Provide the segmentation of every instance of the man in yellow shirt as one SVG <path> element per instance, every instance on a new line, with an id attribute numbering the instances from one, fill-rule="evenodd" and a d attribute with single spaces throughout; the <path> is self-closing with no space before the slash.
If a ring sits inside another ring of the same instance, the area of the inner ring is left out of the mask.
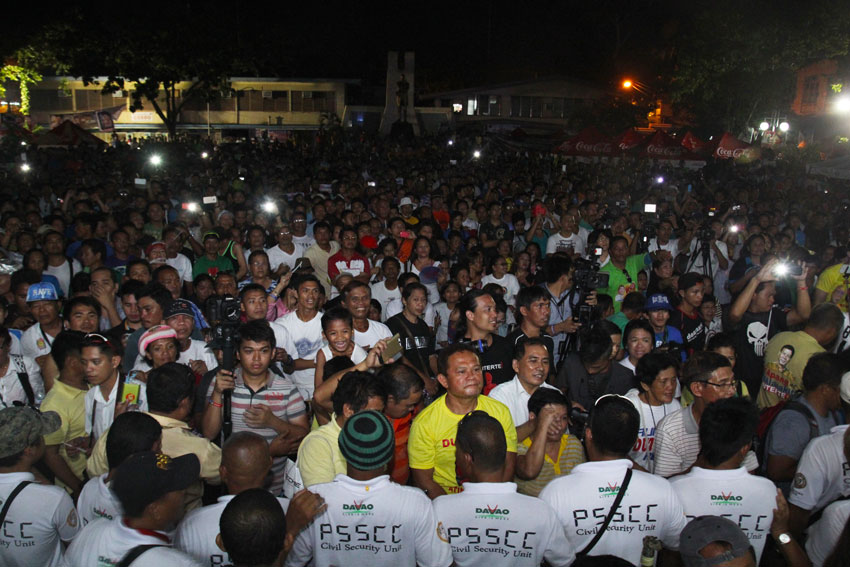
<path id="1" fill-rule="evenodd" d="M 349 372 L 340 379 L 332 398 L 334 412 L 329 422 L 308 434 L 302 441 L 299 447 L 296 464 L 301 475 L 303 486 L 307 488 L 316 484 L 332 482 L 337 474 L 346 474 L 347 464 L 338 445 L 339 434 L 346 421 L 353 415 L 361 411 L 370 410 L 383 411 L 386 403 L 386 391 L 378 378 L 364 372 Z"/>
<path id="2" fill-rule="evenodd" d="M 59 375 L 42 402 L 41 411 L 55 411 L 61 417 L 61 426 L 57 431 L 45 436 L 45 461 L 56 477 L 56 484 L 67 489 L 76 502 L 82 488 L 86 466 L 86 457 L 85 450 L 88 446 L 88 437 L 85 432 L 85 395 L 88 389 L 85 379 L 80 353 L 84 333 L 77 331 L 63 331 L 57 335 L 53 343 L 51 354 L 59 370 Z"/>
<path id="3" fill-rule="evenodd" d="M 147 385 L 149 409 L 149 413 L 162 427 L 162 453 L 174 458 L 191 453 L 196 455 L 200 462 L 200 479 L 210 484 L 220 484 L 221 449 L 206 438 L 194 433 L 185 421 L 192 412 L 194 376 L 186 365 L 175 363 L 169 363 L 149 372 Z M 102 475 L 110 470 L 106 456 L 107 431 L 98 440 L 87 464 L 88 473 L 91 477 Z M 187 512 L 201 506 L 202 485 L 199 480 L 187 489 L 184 504 Z"/>
<path id="4" fill-rule="evenodd" d="M 825 269 L 820 275 L 814 292 L 813 303 L 815 305 L 827 302 L 835 303 L 844 313 L 848 313 L 848 290 L 850 290 L 850 264 L 841 263 L 831 266 Z"/>
<path id="5" fill-rule="evenodd" d="M 503 404 L 481 394 L 483 386 L 483 376 L 478 356 L 470 345 L 461 343 L 452 345 L 442 350 L 438 358 L 438 380 L 447 392 L 422 411 L 413 421 L 408 445 L 409 461 L 414 483 L 432 499 L 444 494 L 461 492 L 463 479 L 458 478 L 455 463 L 455 439 L 458 424 L 464 416 L 473 411 L 481 410 L 498 420 L 504 429 L 507 441 L 507 451 L 504 481 L 512 481 L 516 462 L 517 440 L 516 430 L 508 408 Z"/>

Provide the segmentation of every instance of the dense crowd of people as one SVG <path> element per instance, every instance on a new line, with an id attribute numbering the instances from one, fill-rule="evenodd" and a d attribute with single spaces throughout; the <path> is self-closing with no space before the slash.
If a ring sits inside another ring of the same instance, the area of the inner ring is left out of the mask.
<path id="1" fill-rule="evenodd" d="M 644 160 L 572 161 L 555 155 L 503 150 L 487 139 L 441 134 L 403 143 L 332 129 L 315 136 L 226 144 L 116 140 L 106 148 L 23 150 L 27 168 L 3 179 L 0 221 L 0 565 L 197 565 L 592 565 L 846 565 L 850 556 L 850 436 L 845 413 L 850 407 L 850 232 L 845 195 L 824 180 L 812 180 L 782 159 L 745 164 L 719 161 L 696 171 Z"/>

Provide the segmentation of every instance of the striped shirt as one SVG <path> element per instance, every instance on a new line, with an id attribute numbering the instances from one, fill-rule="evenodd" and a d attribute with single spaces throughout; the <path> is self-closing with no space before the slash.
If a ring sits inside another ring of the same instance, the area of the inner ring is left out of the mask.
<path id="1" fill-rule="evenodd" d="M 233 425 L 232 432 L 245 431 L 250 431 L 259 435 L 270 443 L 276 438 L 277 432 L 271 428 L 253 428 L 247 425 L 244 416 L 246 411 L 255 405 L 266 405 L 276 417 L 287 422 L 306 414 L 306 408 L 303 398 L 289 378 L 279 376 L 271 372 L 268 373 L 269 381 L 262 387 L 256 391 L 252 391 L 242 380 L 242 368 L 236 368 L 235 373 L 235 386 L 231 399 L 231 413 Z M 273 494 L 278 494 L 283 487 L 284 471 L 287 457 L 274 457 L 272 467 L 273 481 L 270 490 Z M 207 395 L 209 399 L 212 395 L 215 384 L 213 380 L 208 388 Z"/>
<path id="2" fill-rule="evenodd" d="M 698 425 L 693 416 L 693 404 L 676 412 L 669 414 L 658 423 L 655 436 L 655 465 L 654 474 L 666 477 L 673 476 L 688 471 L 697 459 L 700 451 L 699 430 Z M 758 460 L 751 449 L 746 455 L 742 464 L 749 472 L 758 469 Z"/>
<path id="3" fill-rule="evenodd" d="M 514 480 L 518 486 L 518 493 L 537 497 L 545 486 L 556 478 L 569 474 L 575 466 L 586 461 L 581 441 L 572 435 L 564 434 L 561 439 L 557 460 L 553 460 L 547 453 L 544 457 L 544 461 L 540 472 L 534 480 L 521 480 L 517 476 Z M 532 441 L 529 437 L 517 445 L 517 455 L 525 455 L 531 447 Z"/>

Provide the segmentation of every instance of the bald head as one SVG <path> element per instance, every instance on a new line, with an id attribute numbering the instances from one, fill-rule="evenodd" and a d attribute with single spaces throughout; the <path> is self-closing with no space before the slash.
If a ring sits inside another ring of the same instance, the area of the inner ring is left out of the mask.
<path id="1" fill-rule="evenodd" d="M 268 443 L 261 437 L 255 433 L 243 431 L 232 434 L 223 446 L 220 471 L 222 480 L 226 485 L 230 494 L 237 494 L 251 488 L 262 488 L 272 463 Z"/>

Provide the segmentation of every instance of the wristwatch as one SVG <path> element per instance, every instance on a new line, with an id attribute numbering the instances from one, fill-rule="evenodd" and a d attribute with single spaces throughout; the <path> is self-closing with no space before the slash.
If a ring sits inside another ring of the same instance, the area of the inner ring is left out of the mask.
<path id="1" fill-rule="evenodd" d="M 785 545 L 789 544 L 792 540 L 791 535 L 787 533 L 780 533 L 776 538 L 776 539 L 780 545 Z"/>

